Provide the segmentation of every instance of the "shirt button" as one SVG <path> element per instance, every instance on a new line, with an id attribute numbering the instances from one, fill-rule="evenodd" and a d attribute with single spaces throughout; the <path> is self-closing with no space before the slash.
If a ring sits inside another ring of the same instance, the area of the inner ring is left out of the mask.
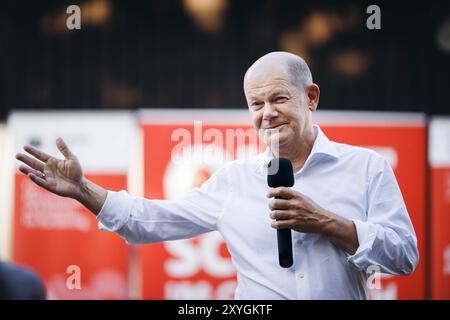
<path id="1" fill-rule="evenodd" d="M 303 272 L 299 272 L 298 275 L 299 278 L 302 279 L 303 279 L 305 275 L 304 274 Z"/>
<path id="2" fill-rule="evenodd" d="M 302 240 L 297 240 L 297 242 L 296 242 L 298 246 L 300 246 L 304 243 L 303 242 Z"/>

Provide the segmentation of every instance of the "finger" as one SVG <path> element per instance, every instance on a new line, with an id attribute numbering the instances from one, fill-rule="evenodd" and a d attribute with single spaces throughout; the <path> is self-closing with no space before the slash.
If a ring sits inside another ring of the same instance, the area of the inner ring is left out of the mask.
<path id="1" fill-rule="evenodd" d="M 271 226 L 276 229 L 289 229 L 293 228 L 294 224 L 294 221 L 290 220 L 279 220 L 271 223 Z"/>
<path id="2" fill-rule="evenodd" d="M 267 197 L 270 198 L 274 197 L 278 197 L 286 199 L 290 199 L 295 196 L 295 191 L 294 191 L 287 187 L 278 187 L 276 188 L 270 188 L 267 194 Z"/>
<path id="3" fill-rule="evenodd" d="M 27 166 L 23 165 L 21 165 L 18 170 L 26 175 L 30 175 L 28 174 L 32 173 L 37 176 L 43 178 L 44 176 L 42 172 L 31 168 Z"/>
<path id="4" fill-rule="evenodd" d="M 281 199 L 272 199 L 269 203 L 269 208 L 272 210 L 283 210 L 290 209 L 292 206 L 291 200 Z"/>
<path id="5" fill-rule="evenodd" d="M 41 162 L 27 155 L 20 153 L 19 152 L 16 156 L 16 158 L 29 166 L 36 170 L 43 171 L 45 165 Z"/>
<path id="6" fill-rule="evenodd" d="M 288 220 L 292 218 L 292 214 L 290 211 L 284 210 L 273 210 L 272 212 L 271 210 L 270 216 L 272 219 L 279 220 Z"/>
<path id="7" fill-rule="evenodd" d="M 29 145 L 25 145 L 24 148 L 25 152 L 26 151 L 38 159 L 45 163 L 52 157 L 46 153 L 35 148 Z"/>
<path id="8" fill-rule="evenodd" d="M 62 138 L 59 137 L 56 141 L 57 146 L 59 150 L 63 155 L 66 159 L 69 159 L 74 157 L 72 153 Z"/>
<path id="9" fill-rule="evenodd" d="M 47 181 L 43 179 L 32 173 L 29 173 L 28 175 L 32 181 L 41 187 L 48 190 L 49 186 Z"/>

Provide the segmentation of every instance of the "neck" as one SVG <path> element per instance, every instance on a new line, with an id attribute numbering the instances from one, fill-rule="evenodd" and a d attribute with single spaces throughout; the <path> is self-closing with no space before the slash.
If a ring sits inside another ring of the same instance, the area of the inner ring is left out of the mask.
<path id="1" fill-rule="evenodd" d="M 296 139 L 291 143 L 287 145 L 280 147 L 278 152 L 273 151 L 274 157 L 280 157 L 289 159 L 292 163 L 294 172 L 298 172 L 302 168 L 308 157 L 311 152 L 314 142 L 316 138 L 313 127 L 312 127 L 304 132 L 300 139 Z"/>

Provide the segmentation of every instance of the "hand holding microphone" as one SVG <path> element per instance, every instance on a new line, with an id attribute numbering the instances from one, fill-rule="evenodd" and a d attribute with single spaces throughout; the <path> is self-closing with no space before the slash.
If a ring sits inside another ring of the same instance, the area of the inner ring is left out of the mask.
<path id="1" fill-rule="evenodd" d="M 341 217 L 324 209 L 307 196 L 289 188 L 293 186 L 295 181 L 294 178 L 292 165 L 289 159 L 282 158 L 275 158 L 269 164 L 269 170 L 267 179 L 269 187 L 274 188 L 269 190 L 267 197 L 272 199 L 269 204 L 271 211 L 271 218 L 277 220 L 272 223 L 272 227 L 277 229 L 277 236 L 280 267 L 288 268 L 292 266 L 293 262 L 291 229 L 299 232 L 308 233 L 319 233 L 328 237 L 330 241 L 335 242 L 334 235 L 339 233 L 339 229 L 343 229 L 342 226 L 353 222 L 346 221 Z"/>

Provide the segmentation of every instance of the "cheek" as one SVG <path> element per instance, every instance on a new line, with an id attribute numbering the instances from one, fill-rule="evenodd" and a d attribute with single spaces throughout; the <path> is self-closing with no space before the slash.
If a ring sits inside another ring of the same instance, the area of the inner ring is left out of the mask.
<path id="1" fill-rule="evenodd" d="M 292 124 L 292 125 L 296 126 L 303 122 L 306 114 L 304 106 L 296 104 L 297 105 L 294 105 L 290 106 L 287 116 L 288 116 Z"/>
<path id="2" fill-rule="evenodd" d="M 255 128 L 259 129 L 261 127 L 262 119 L 262 112 L 256 111 L 251 111 L 251 115 L 253 124 Z"/>

